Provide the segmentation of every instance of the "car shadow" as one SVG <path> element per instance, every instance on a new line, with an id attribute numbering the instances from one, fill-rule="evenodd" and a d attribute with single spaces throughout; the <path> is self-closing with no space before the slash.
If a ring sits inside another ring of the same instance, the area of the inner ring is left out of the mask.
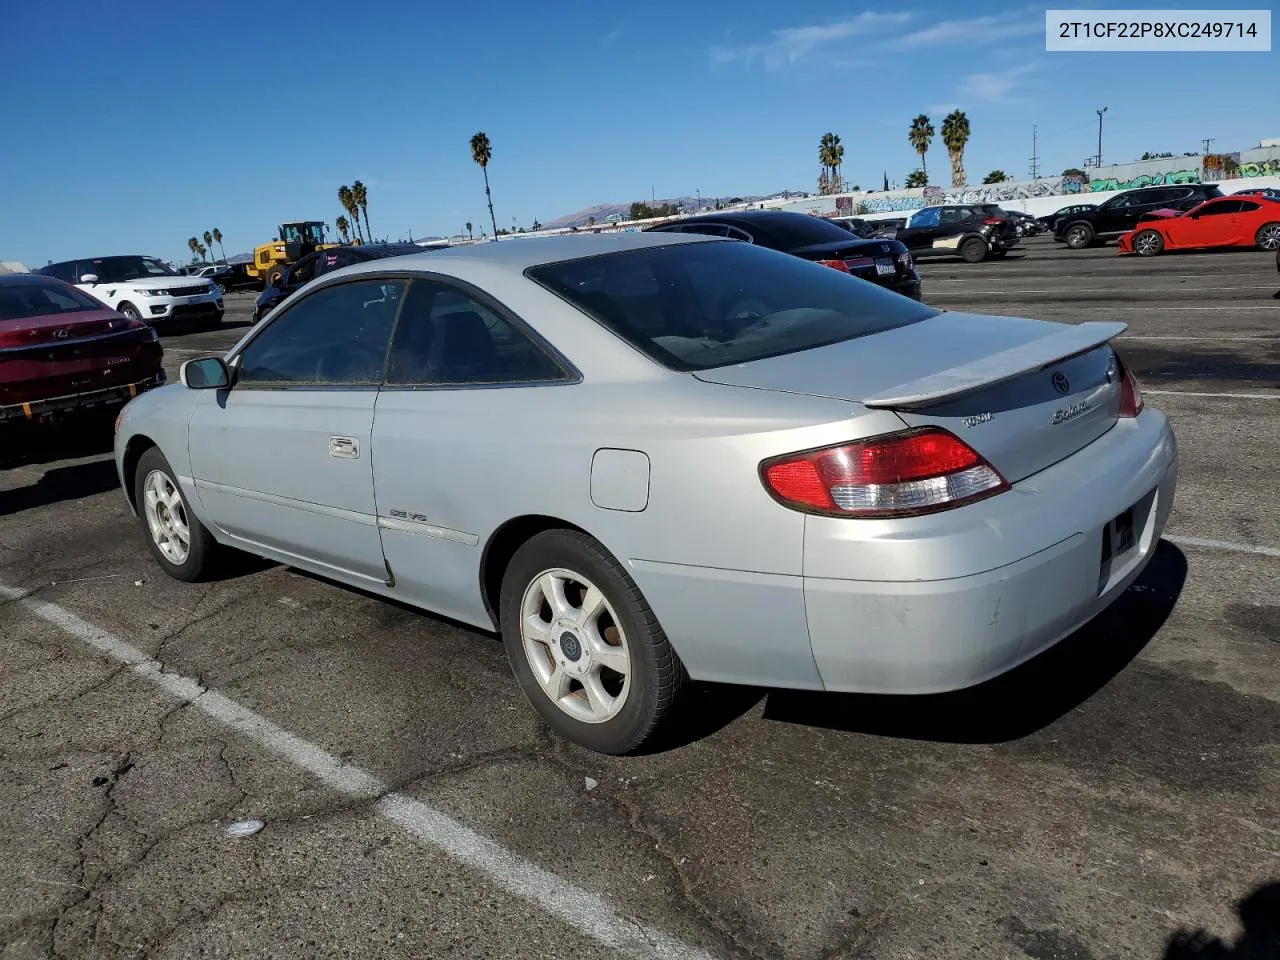
<path id="1" fill-rule="evenodd" d="M 987 744 L 1016 740 L 1041 730 L 1094 695 L 1126 667 L 1156 634 L 1173 610 L 1186 579 L 1187 563 L 1183 552 L 1165 540 L 1160 542 L 1148 567 L 1133 585 L 1094 620 L 1031 660 L 1002 675 L 971 688 L 943 694 L 904 696 L 777 691 L 770 694 L 764 713 L 765 720 L 888 737 L 950 743 Z"/>
<path id="2" fill-rule="evenodd" d="M 114 460 L 105 459 L 59 467 L 49 470 L 33 483 L 12 489 L 0 490 L 0 516 L 5 516 L 66 501 L 78 500 L 120 488 Z"/>
<path id="3" fill-rule="evenodd" d="M 1166 945 L 1162 960 L 1277 960 L 1280 956 L 1280 882 L 1273 881 L 1258 888 L 1236 905 L 1243 931 L 1233 945 L 1211 935 L 1204 929 L 1182 929 L 1172 935 Z"/>

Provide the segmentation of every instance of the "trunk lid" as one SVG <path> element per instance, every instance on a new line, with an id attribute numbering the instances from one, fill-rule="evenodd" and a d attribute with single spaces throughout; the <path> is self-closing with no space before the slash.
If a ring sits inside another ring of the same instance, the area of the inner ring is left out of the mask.
<path id="1" fill-rule="evenodd" d="M 73 340 L 97 336 L 124 329 L 130 325 L 130 321 L 115 311 L 105 308 L 98 310 L 87 310 L 9 320 L 0 321 L 0 350 L 20 349 L 43 344 L 56 344 Z"/>
<path id="2" fill-rule="evenodd" d="M 108 309 L 50 317 L 27 318 L 0 323 L 0 407 L 111 388 L 148 379 L 160 369 L 163 349 L 146 324 L 134 322 Z"/>
<path id="3" fill-rule="evenodd" d="M 909 426 L 938 426 L 951 431 L 987 459 L 1012 484 L 1071 455 L 1110 429 L 1118 420 L 1121 397 L 1120 376 L 1108 341 L 1126 328 L 1122 323 L 1061 324 L 1015 318 L 944 312 L 927 320 L 841 343 L 739 365 L 697 372 L 695 376 L 707 382 L 828 397 L 894 411 Z"/>
<path id="4" fill-rule="evenodd" d="M 850 240 L 810 245 L 789 250 L 791 254 L 809 260 L 841 260 L 852 275 L 878 283 L 892 282 L 905 277 L 911 269 L 901 257 L 908 252 L 904 245 L 893 239 L 861 239 L 851 235 Z"/>

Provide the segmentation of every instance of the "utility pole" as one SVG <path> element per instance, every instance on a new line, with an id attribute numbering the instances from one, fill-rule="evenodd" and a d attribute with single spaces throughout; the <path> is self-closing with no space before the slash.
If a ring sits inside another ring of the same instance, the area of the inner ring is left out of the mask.
<path id="1" fill-rule="evenodd" d="M 654 187 L 651 183 L 651 206 L 656 207 L 656 198 L 654 190 Z"/>
<path id="2" fill-rule="evenodd" d="M 1038 179 L 1038 126 L 1033 125 L 1033 153 L 1031 158 L 1030 175 L 1033 181 Z"/>
<path id="3" fill-rule="evenodd" d="M 1211 145 L 1215 138 L 1205 138 L 1202 140 L 1203 148 L 1203 154 L 1208 155 L 1210 151 Z"/>
<path id="4" fill-rule="evenodd" d="M 1098 143 L 1096 159 L 1096 165 L 1100 167 L 1102 162 L 1102 140 L 1103 114 L 1108 111 L 1108 107 L 1104 107 L 1096 111 L 1099 123 L 1098 130 Z"/>

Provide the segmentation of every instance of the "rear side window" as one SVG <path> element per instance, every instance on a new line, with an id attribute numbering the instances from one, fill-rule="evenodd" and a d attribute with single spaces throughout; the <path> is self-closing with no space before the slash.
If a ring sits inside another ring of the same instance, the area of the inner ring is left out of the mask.
<path id="1" fill-rule="evenodd" d="M 908 298 L 803 259 L 753 245 L 725 242 L 655 247 L 537 266 L 526 271 L 529 277 L 567 300 L 648 356 L 672 370 L 694 371 L 781 355 L 864 336 L 936 316 L 937 311 Z"/>
<path id="2" fill-rule="evenodd" d="M 456 385 L 528 383 L 568 379 L 567 373 L 523 331 L 466 292 L 436 282 L 415 279 L 410 287 L 395 332 L 386 380 L 389 385 Z"/>

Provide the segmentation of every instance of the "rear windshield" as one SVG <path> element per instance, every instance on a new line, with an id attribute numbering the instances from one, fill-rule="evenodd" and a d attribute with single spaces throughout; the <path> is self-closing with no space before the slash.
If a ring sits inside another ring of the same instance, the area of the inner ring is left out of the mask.
<path id="1" fill-rule="evenodd" d="M 778 249 L 787 250 L 825 243 L 848 242 L 850 232 L 826 219 L 802 214 L 785 214 L 764 218 L 743 224 L 749 231 L 770 237 L 776 242 Z"/>
<path id="2" fill-rule="evenodd" d="M 740 242 L 700 242 L 642 249 L 535 266 L 526 275 L 580 308 L 635 347 L 671 370 L 701 370 L 791 353 L 872 334 L 935 316 L 938 311 L 871 283 L 800 258 Z"/>
<path id="3" fill-rule="evenodd" d="M 51 281 L 47 283 L 25 283 L 9 285 L 0 285 L 0 322 L 105 309 L 104 305 L 71 286 Z"/>

